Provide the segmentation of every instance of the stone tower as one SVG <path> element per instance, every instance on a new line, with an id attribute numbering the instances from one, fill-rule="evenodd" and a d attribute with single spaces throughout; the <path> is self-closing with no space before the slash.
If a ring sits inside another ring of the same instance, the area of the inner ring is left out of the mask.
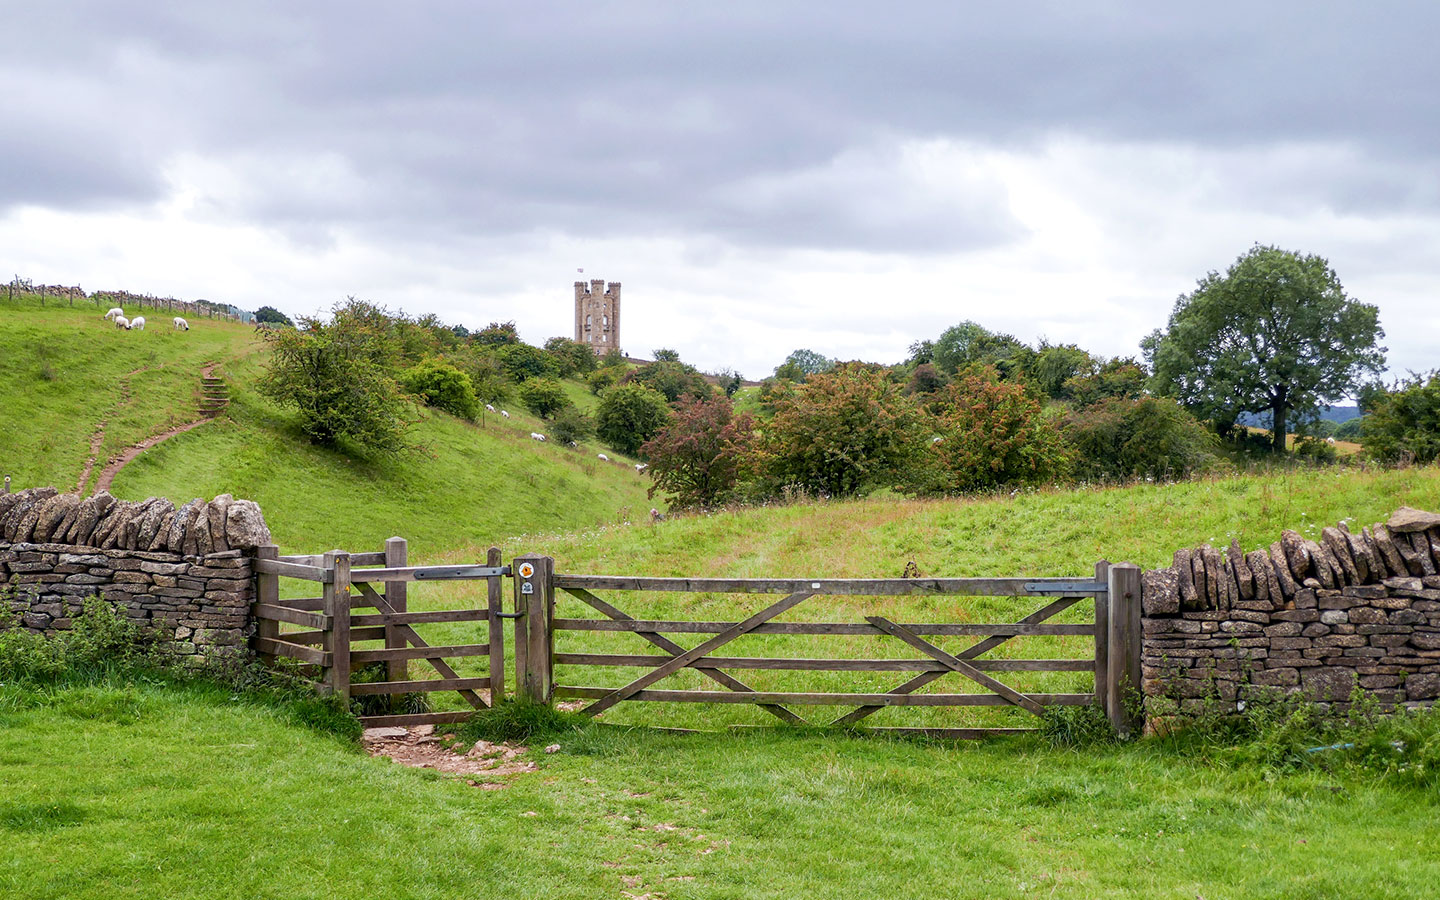
<path id="1" fill-rule="evenodd" d="M 617 282 L 609 283 L 608 290 L 604 279 L 593 279 L 588 286 L 582 281 L 575 282 L 575 340 L 593 348 L 597 356 L 602 356 L 612 349 L 620 347 L 620 304 L 621 284 Z"/>

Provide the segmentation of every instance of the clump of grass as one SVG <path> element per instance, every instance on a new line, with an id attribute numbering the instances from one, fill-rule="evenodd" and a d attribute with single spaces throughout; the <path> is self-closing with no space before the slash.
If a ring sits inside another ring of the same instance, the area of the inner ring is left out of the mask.
<path id="1" fill-rule="evenodd" d="M 357 716 L 412 714 L 430 712 L 431 708 L 428 696 L 422 692 L 410 692 L 401 694 L 370 694 L 351 697 L 349 710 Z M 380 662 L 363 666 L 351 671 L 351 684 L 379 683 L 389 680 L 386 663 Z"/>
<path id="2" fill-rule="evenodd" d="M 539 739 L 571 736 L 587 731 L 594 723 L 590 718 L 573 713 L 563 712 L 542 704 L 520 700 L 500 703 L 490 709 L 479 711 L 455 729 L 456 740 L 472 743 L 479 740 L 491 742 L 526 742 Z"/>
<path id="3" fill-rule="evenodd" d="M 1119 738 L 1103 709 L 1098 706 L 1065 706 L 1053 705 L 1044 708 L 1039 729 L 1041 738 L 1054 747 L 1091 747 L 1119 742 Z"/>
<path id="4" fill-rule="evenodd" d="M 1185 728 L 1156 742 L 1158 747 L 1227 767 L 1257 771 L 1266 778 L 1312 771 L 1388 779 L 1427 789 L 1440 784 L 1440 709 L 1386 710 L 1371 696 L 1357 689 L 1346 706 L 1327 709 L 1298 695 L 1261 697 L 1251 701 L 1242 714 L 1214 712 L 1200 715 Z"/>

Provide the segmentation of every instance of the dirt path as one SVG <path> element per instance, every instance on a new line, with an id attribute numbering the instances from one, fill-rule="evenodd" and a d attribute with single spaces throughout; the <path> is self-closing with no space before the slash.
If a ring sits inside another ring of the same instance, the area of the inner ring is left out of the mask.
<path id="1" fill-rule="evenodd" d="M 385 756 L 404 766 L 429 769 L 449 774 L 495 778 L 536 771 L 536 763 L 525 758 L 529 748 L 510 744 L 496 744 L 480 741 L 471 746 L 455 745 L 436 734 L 433 726 L 366 728 L 362 740 L 363 748 L 372 756 Z M 504 782 L 470 777 L 466 783 L 484 789 L 499 789 L 505 786 Z M 547 753 L 560 749 L 556 746 Z"/>
<path id="2" fill-rule="evenodd" d="M 121 470 L 143 452 L 174 436 L 188 431 L 210 421 L 210 417 L 202 416 L 194 420 L 175 426 L 132 445 L 109 459 L 97 479 L 94 492 L 107 491 Z M 102 422 L 96 436 L 92 438 L 91 455 L 81 479 L 82 490 L 99 450 L 99 446 L 103 439 L 105 422 Z M 200 370 L 203 378 L 211 377 L 218 364 L 209 362 Z M 128 381 L 122 383 L 122 399 L 117 406 L 129 400 L 129 386 Z M 145 370 L 140 369 L 127 374 L 126 378 Z"/>

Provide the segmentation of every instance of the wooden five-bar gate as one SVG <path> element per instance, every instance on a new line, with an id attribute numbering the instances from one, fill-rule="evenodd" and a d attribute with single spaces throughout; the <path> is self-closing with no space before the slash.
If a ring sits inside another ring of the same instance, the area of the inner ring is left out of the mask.
<path id="1" fill-rule="evenodd" d="M 322 689 L 346 697 L 457 691 L 470 709 L 450 712 L 384 712 L 361 717 L 367 726 L 458 722 L 506 696 L 506 618 L 513 624 L 514 697 L 540 703 L 584 700 L 580 712 L 594 717 L 625 701 L 752 704 L 787 723 L 851 726 L 887 706 L 1008 707 L 1039 715 L 1047 705 L 1101 705 L 1121 732 L 1135 727 L 1128 697 L 1140 684 L 1140 570 L 1135 565 L 1098 563 L 1092 576 L 1031 578 L 776 579 L 659 578 L 555 573 L 550 557 L 529 554 L 503 565 L 499 549 L 491 549 L 484 565 L 408 566 L 405 540 L 394 537 L 381 552 L 282 557 L 274 547 L 261 548 L 258 559 L 255 651 L 266 658 L 289 658 L 313 667 Z M 873 598 L 908 595 L 1033 597 L 1044 604 L 1016 622 L 896 622 L 897 616 L 865 615 L 843 622 L 785 621 L 782 615 L 823 594 Z M 600 593 L 776 594 L 780 598 L 740 621 L 700 621 L 632 616 Z M 735 640 L 760 635 L 862 636 L 894 639 L 909 655 L 883 658 L 720 655 Z M 884 691 L 824 692 L 756 689 L 736 674 L 754 670 L 896 673 L 905 679 Z M 410 611 L 406 588 L 414 582 L 486 581 L 485 601 L 466 608 Z M 1093 639 L 1093 655 L 1085 658 L 1021 659 L 986 656 L 1015 637 L 1078 636 Z M 1093 690 L 1071 693 L 1040 693 L 1016 689 L 997 676 L 1018 672 L 1093 672 Z M 599 653 L 568 647 L 570 632 L 634 634 L 659 653 Z M 559 684 L 556 666 L 643 669 L 623 686 Z M 431 645 L 416 631 L 417 624 L 475 622 L 486 638 L 483 643 Z M 965 739 L 1025 728 L 889 728 Z M 709 689 L 665 689 L 656 683 L 687 669 L 709 681 Z M 319 584 L 321 596 L 281 600 L 281 577 Z M 599 614 L 593 618 L 559 617 L 556 612 L 557 590 Z M 921 691 L 939 678 L 961 679 L 984 690 L 967 693 Z M 1093 611 L 1093 621 L 1056 623 L 1055 617 L 1081 603 Z M 837 716 L 805 719 L 797 707 L 852 707 Z M 476 656 L 487 667 L 484 676 L 461 676 L 447 660 L 466 660 L 462 667 L 473 668 Z M 384 663 L 381 680 L 352 680 L 357 668 Z M 425 662 L 438 677 L 419 679 L 410 677 L 410 661 Z M 961 649 L 942 649 L 942 638 L 975 638 Z M 706 635 L 689 648 L 666 635 Z M 512 609 L 504 611 L 506 580 L 511 581 Z"/>

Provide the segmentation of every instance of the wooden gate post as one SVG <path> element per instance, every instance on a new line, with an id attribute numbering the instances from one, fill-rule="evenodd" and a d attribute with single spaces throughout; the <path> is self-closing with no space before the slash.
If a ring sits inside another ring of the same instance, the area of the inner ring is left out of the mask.
<path id="1" fill-rule="evenodd" d="M 348 701 L 350 694 L 350 553 L 338 550 L 333 550 L 324 554 L 323 567 L 329 579 L 323 586 L 322 612 L 329 618 L 323 648 L 331 653 L 331 665 L 325 673 L 325 684 L 328 692 L 339 695 L 343 701 Z"/>
<path id="2" fill-rule="evenodd" d="M 385 568 L 402 568 L 408 565 L 408 541 L 398 536 L 387 539 L 384 546 Z M 406 581 L 389 581 L 384 584 L 384 595 L 392 613 L 407 613 L 408 594 Z M 385 649 L 404 649 L 409 645 L 403 627 L 395 625 L 385 625 Z M 386 681 L 409 681 L 408 661 L 403 659 L 386 661 Z"/>
<path id="3" fill-rule="evenodd" d="M 1112 724 L 1121 735 L 1127 737 L 1134 733 L 1139 724 L 1139 711 L 1131 704 L 1141 688 L 1141 645 L 1142 641 L 1141 570 L 1135 564 L 1121 563 L 1111 567 L 1108 574 L 1109 618 L 1108 674 L 1106 710 Z"/>
<path id="4" fill-rule="evenodd" d="M 279 576 L 275 574 L 256 573 L 256 604 L 279 605 Z M 280 636 L 280 622 L 265 616 L 257 619 L 255 638 L 260 639 L 278 640 Z M 277 560 L 279 547 L 270 543 L 256 548 L 255 559 Z M 256 654 L 264 663 L 273 664 L 276 658 L 273 654 L 261 651 Z"/>
<path id="5" fill-rule="evenodd" d="M 1095 583 L 1107 585 L 1107 593 L 1096 595 L 1094 601 L 1095 623 L 1094 649 L 1095 701 L 1102 709 L 1108 710 L 1108 686 L 1109 682 L 1108 659 L 1109 633 L 1109 613 L 1108 582 L 1111 565 L 1107 560 L 1101 560 L 1095 564 Z"/>
<path id="6" fill-rule="evenodd" d="M 492 707 L 505 700 L 505 662 L 503 614 L 503 585 L 501 576 L 492 576 L 487 579 L 489 661 L 488 674 L 490 681 L 490 702 Z M 499 568 L 502 564 L 502 553 L 498 547 L 491 547 L 487 553 L 486 567 Z"/>
<path id="7" fill-rule="evenodd" d="M 552 657 L 553 559 L 537 555 L 528 555 L 516 558 L 512 564 L 512 574 L 515 585 L 516 639 L 516 698 L 549 705 L 553 687 L 553 662 Z"/>

